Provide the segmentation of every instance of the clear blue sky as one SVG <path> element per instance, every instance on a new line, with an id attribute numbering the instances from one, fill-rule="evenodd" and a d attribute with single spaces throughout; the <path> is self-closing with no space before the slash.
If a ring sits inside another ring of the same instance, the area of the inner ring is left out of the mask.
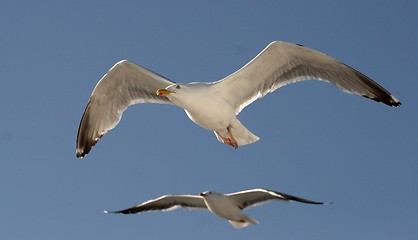
<path id="1" fill-rule="evenodd" d="M 0 6 L 0 68 L 1 74 L 0 105 L 2 113 L 0 119 L 0 239 L 7 239 L 270 239 L 418 239 L 418 163 L 417 153 L 418 87 L 416 71 L 418 67 L 418 21 L 416 1 L 306 1 L 243 1 L 231 3 L 211 0 L 201 4 L 194 1 L 95 1 L 1 1 Z M 117 128 L 107 134 L 85 159 L 75 158 L 75 142 L 79 122 L 92 90 L 98 81 L 114 63 L 122 59 L 129 59 L 177 82 L 206 81 L 218 80 L 241 67 L 273 40 L 296 42 L 324 52 L 354 67 L 377 81 L 402 101 L 401 108 L 392 108 L 363 98 L 342 93 L 332 86 L 318 81 L 304 82 L 282 88 L 246 108 L 238 117 L 261 141 L 235 150 L 218 142 L 213 134 L 192 123 L 181 109 L 172 106 L 143 104 L 129 108 Z M 163 213 L 147 213 L 140 215 L 105 215 L 102 210 L 118 210 L 169 193 L 198 193 L 205 190 L 232 192 L 257 187 L 268 188 L 318 201 L 334 201 L 332 206 L 319 206 L 294 203 L 274 203 L 247 210 L 249 215 L 260 221 L 260 225 L 237 230 L 224 221 L 204 211 L 179 210 Z"/>

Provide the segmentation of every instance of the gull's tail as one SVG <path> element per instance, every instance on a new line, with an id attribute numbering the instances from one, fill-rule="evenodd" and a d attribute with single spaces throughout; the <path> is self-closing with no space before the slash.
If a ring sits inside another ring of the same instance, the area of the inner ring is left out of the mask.
<path id="1" fill-rule="evenodd" d="M 259 140 L 260 138 L 254 134 L 249 131 L 238 119 L 234 119 L 236 120 L 231 124 L 231 128 L 230 130 L 232 134 L 232 135 L 237 142 L 239 147 L 240 146 L 250 144 Z M 225 131 L 214 132 L 219 142 L 224 142 L 222 138 L 224 138 L 228 137 L 228 133 L 225 129 Z"/>
<path id="2" fill-rule="evenodd" d="M 233 221 L 231 220 L 229 221 L 232 226 L 236 228 L 242 228 L 246 227 L 250 224 L 259 224 L 259 222 L 258 221 L 247 216 L 248 217 L 244 220 L 240 221 Z"/>

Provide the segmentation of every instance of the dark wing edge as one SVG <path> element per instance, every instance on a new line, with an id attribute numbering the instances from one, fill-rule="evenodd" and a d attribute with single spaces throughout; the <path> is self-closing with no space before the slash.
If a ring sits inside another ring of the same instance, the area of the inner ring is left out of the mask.
<path id="1" fill-rule="evenodd" d="M 271 43 L 254 58 L 240 69 L 226 77 L 218 81 L 214 82 L 218 87 L 223 97 L 228 100 L 235 109 L 237 114 L 244 108 L 256 100 L 286 85 L 306 80 L 321 80 L 332 84 L 344 92 L 359 95 L 392 106 L 397 106 L 401 105 L 400 101 L 380 85 L 362 73 L 330 56 L 316 50 L 292 43 L 275 41 Z"/>
<path id="2" fill-rule="evenodd" d="M 90 127 L 88 123 L 90 122 L 89 117 L 87 113 L 90 106 L 90 104 L 91 98 L 90 98 L 80 121 L 78 130 L 77 134 L 76 145 L 76 157 L 78 158 L 82 158 L 88 154 L 93 147 L 98 141 L 106 132 L 97 135 L 95 138 L 89 137 L 89 135 L 94 135 L 92 134 L 80 134 L 86 131 Z"/>
<path id="3" fill-rule="evenodd" d="M 238 205 L 242 209 L 249 208 L 255 206 L 261 205 L 268 202 L 275 200 L 290 201 L 295 201 L 310 204 L 316 204 L 320 205 L 325 204 L 331 204 L 331 202 L 322 202 L 314 201 L 302 198 L 279 192 L 266 189 L 254 189 L 252 190 L 243 191 L 230 194 L 226 195 L 233 199 Z"/>
<path id="4" fill-rule="evenodd" d="M 116 211 L 103 211 L 106 213 L 110 213 L 133 214 L 138 214 L 143 212 L 156 211 L 166 211 L 173 210 L 179 207 L 182 207 L 190 209 L 207 209 L 206 205 L 203 198 L 199 196 L 193 195 L 166 195 L 156 199 L 150 200 L 130 208 L 125 209 Z"/>
<path id="5" fill-rule="evenodd" d="M 394 96 L 382 86 L 373 80 L 357 70 L 350 66 L 342 63 L 345 67 L 349 68 L 358 78 L 362 79 L 363 83 L 369 85 L 369 88 L 374 90 L 373 95 L 367 96 L 369 95 L 361 95 L 364 97 L 373 100 L 377 102 L 380 102 L 392 107 L 397 107 L 401 105 L 402 103 Z"/>
<path id="6" fill-rule="evenodd" d="M 174 83 L 173 82 L 147 69 L 137 65 L 127 60 L 122 60 L 114 65 L 99 81 L 94 89 L 80 121 L 76 143 L 76 157 L 81 158 L 88 154 L 92 148 L 99 140 L 104 135 L 118 124 L 124 111 L 128 106 L 139 103 L 162 103 L 171 104 L 168 98 L 155 95 L 155 91 L 159 88 L 164 88 Z"/>
<path id="7" fill-rule="evenodd" d="M 311 204 L 324 205 L 330 204 L 333 202 L 320 202 L 306 199 L 302 198 L 287 194 L 275 191 L 267 190 L 270 194 L 273 193 L 279 197 L 286 201 L 295 201 L 303 203 Z"/>

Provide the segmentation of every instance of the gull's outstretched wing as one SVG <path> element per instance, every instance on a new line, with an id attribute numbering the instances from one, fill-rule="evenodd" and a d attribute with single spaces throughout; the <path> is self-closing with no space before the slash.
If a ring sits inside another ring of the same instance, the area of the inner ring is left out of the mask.
<path id="1" fill-rule="evenodd" d="M 389 93 L 388 91 L 368 77 L 356 70 L 318 51 L 292 43 L 282 42 L 272 42 L 258 55 L 243 67 L 234 73 L 219 81 L 215 84 L 221 94 L 236 110 L 236 114 L 254 101 L 279 88 L 291 83 L 310 79 L 321 80 L 331 83 L 346 93 L 357 94 L 391 106 L 398 106 L 401 104 L 398 99 Z"/>
<path id="2" fill-rule="evenodd" d="M 207 209 L 206 205 L 203 198 L 199 196 L 193 195 L 166 195 L 140 204 L 136 206 L 127 209 L 116 211 L 104 211 L 107 213 L 115 213 L 132 214 L 150 211 L 166 211 L 175 209 L 179 207 L 183 207 L 191 209 Z"/>
<path id="3" fill-rule="evenodd" d="M 76 156 L 81 157 L 85 156 L 102 136 L 115 127 L 119 122 L 124 111 L 128 106 L 139 103 L 161 103 L 172 104 L 168 98 L 155 95 L 158 88 L 164 88 L 174 83 L 157 74 L 126 60 L 122 60 L 114 65 L 102 78 L 97 84 L 93 91 L 80 123 L 78 131 L 76 146 Z"/>
<path id="4" fill-rule="evenodd" d="M 273 200 L 296 201 L 304 203 L 315 204 L 324 204 L 326 203 L 313 201 L 301 198 L 286 194 L 278 192 L 265 189 L 254 189 L 250 190 L 244 191 L 228 194 L 226 196 L 233 200 L 241 209 L 243 209 L 263 204 Z"/>

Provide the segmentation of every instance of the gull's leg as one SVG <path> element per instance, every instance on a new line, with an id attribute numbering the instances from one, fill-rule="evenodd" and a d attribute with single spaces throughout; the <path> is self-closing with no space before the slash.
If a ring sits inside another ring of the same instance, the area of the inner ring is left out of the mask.
<path id="1" fill-rule="evenodd" d="M 215 132 L 216 135 L 221 142 L 223 142 L 223 143 L 231 146 L 234 147 L 231 143 L 231 141 L 230 137 L 226 137 L 226 138 L 222 136 L 222 135 L 217 132 Z"/>
<path id="2" fill-rule="evenodd" d="M 252 133 L 244 126 L 240 123 L 238 119 L 235 119 L 229 124 L 218 132 L 214 131 L 216 137 L 219 142 L 229 145 L 232 147 L 237 148 L 238 146 L 242 146 L 248 144 L 250 144 L 259 140 L 259 137 L 258 137 Z"/>
<path id="3" fill-rule="evenodd" d="M 238 146 L 238 144 L 234 137 L 233 137 L 231 129 L 232 128 L 230 124 L 227 128 L 228 133 L 229 137 L 225 138 L 225 143 L 235 148 L 239 147 Z"/>
<path id="4" fill-rule="evenodd" d="M 214 132 L 219 141 L 223 142 L 223 143 L 231 146 L 232 147 L 237 148 L 238 146 L 238 144 L 234 137 L 232 135 L 231 128 L 233 128 L 229 125 L 227 128 L 228 135 L 227 137 L 223 137 L 219 132 L 215 131 Z"/>

